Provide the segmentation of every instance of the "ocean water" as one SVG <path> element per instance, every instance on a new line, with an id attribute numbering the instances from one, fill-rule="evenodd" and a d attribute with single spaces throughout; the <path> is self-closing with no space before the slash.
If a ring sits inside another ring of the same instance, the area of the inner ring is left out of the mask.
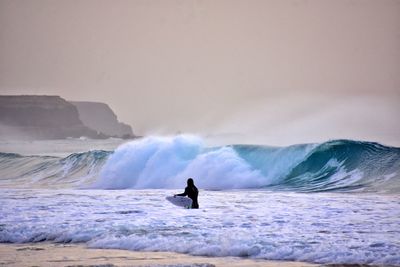
<path id="1" fill-rule="evenodd" d="M 318 144 L 303 144 L 286 147 L 274 147 L 254 145 L 231 145 L 208 147 L 200 137 L 183 135 L 172 137 L 151 137 L 125 143 L 115 140 L 102 142 L 89 140 L 49 141 L 16 147 L 13 153 L 11 143 L 0 143 L 0 181 L 0 242 L 7 243 L 41 242 L 86 243 L 88 247 L 154 251 L 173 251 L 195 255 L 248 257 L 261 259 L 305 261 L 319 263 L 356 263 L 400 265 L 400 148 L 388 147 L 375 143 L 346 140 L 336 140 Z M 188 177 L 193 177 L 200 190 L 200 210 L 178 208 L 165 200 L 166 196 L 182 192 Z M 97 150 L 88 150 L 92 143 Z"/>

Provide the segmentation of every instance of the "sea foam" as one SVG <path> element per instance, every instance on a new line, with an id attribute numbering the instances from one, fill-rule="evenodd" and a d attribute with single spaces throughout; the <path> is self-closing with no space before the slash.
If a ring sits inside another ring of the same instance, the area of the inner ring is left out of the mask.
<path id="1" fill-rule="evenodd" d="M 283 192 L 270 192 L 263 190 L 200 191 L 199 198 L 200 209 L 189 209 L 178 208 L 165 200 L 165 196 L 181 191 L 168 189 L 154 190 L 20 190 L 0 189 L 0 243 L 26 243 L 35 242 L 82 243 L 90 247 L 126 249 L 140 251 L 169 251 L 208 256 L 235 256 L 274 260 L 291 260 L 321 263 L 343 263 L 400 265 L 400 246 L 398 239 L 400 232 L 400 217 L 399 199 L 398 195 L 318 193 L 310 194 Z"/>
<path id="2" fill-rule="evenodd" d="M 400 193 L 400 148 L 384 146 L 376 143 L 347 140 L 335 140 L 317 144 L 300 144 L 284 147 L 275 147 L 260 145 L 245 145 L 235 144 L 216 147 L 206 147 L 202 138 L 196 136 L 181 135 L 168 137 L 150 137 L 134 140 L 121 145 L 113 151 L 97 150 L 75 153 L 63 158 L 52 156 L 27 156 L 9 153 L 0 153 L 0 187 L 15 188 L 76 188 L 109 189 L 181 188 L 190 176 L 200 188 L 217 190 L 234 189 L 262 189 L 286 191 L 315 192 L 322 191 Z"/>
<path id="3" fill-rule="evenodd" d="M 201 139 L 193 136 L 179 136 L 174 138 L 162 137 L 152 137 L 137 141 L 130 142 L 119 147 L 109 158 L 100 173 L 100 178 L 94 185 L 95 188 L 113 189 L 134 188 L 178 188 L 185 184 L 186 179 L 190 177 L 195 178 L 196 183 L 199 187 L 211 189 L 227 189 L 260 187 L 265 186 L 268 182 L 261 174 L 259 170 L 254 170 L 245 160 L 240 157 L 232 147 L 224 147 L 209 149 L 205 148 Z"/>

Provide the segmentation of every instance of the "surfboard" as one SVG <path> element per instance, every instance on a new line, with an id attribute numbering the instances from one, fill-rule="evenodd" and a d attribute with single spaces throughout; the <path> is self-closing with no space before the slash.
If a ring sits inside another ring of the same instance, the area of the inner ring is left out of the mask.
<path id="1" fill-rule="evenodd" d="M 169 196 L 165 198 L 173 204 L 177 206 L 187 208 L 191 208 L 192 204 L 192 200 L 190 198 L 182 196 Z"/>

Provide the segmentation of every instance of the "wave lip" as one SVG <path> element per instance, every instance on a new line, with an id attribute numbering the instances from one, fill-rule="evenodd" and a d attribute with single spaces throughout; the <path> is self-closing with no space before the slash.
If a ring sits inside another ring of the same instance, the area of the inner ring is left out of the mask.
<path id="1" fill-rule="evenodd" d="M 275 190 L 309 192 L 334 191 L 348 192 L 373 191 L 395 193 L 400 191 L 400 186 L 398 172 L 400 168 L 400 149 L 381 145 L 376 143 L 347 140 L 336 140 L 318 144 L 305 144 L 286 147 L 274 147 L 251 145 L 233 145 L 209 148 L 203 146 L 201 139 L 190 136 L 180 136 L 168 138 L 149 138 L 124 145 L 119 148 L 112 154 L 102 170 L 99 179 L 93 187 L 107 189 L 140 188 L 181 188 L 188 177 L 193 177 L 200 188 L 211 189 L 238 189 L 261 188 Z"/>
<path id="2" fill-rule="evenodd" d="M 280 188 L 291 189 L 298 191 L 341 191 L 345 192 L 354 191 L 369 191 L 392 192 L 390 193 L 400 192 L 400 179 L 399 175 L 400 167 L 400 148 L 389 147 L 381 145 L 377 143 L 346 140 L 335 140 L 318 145 L 294 168 L 291 171 L 280 184 Z"/>
<path id="3" fill-rule="evenodd" d="M 9 153 L 0 153 L 0 187 L 60 187 L 110 189 L 180 188 L 184 187 L 187 178 L 192 177 L 199 188 L 215 190 L 234 189 L 261 189 L 285 191 L 312 192 L 334 191 L 339 192 L 367 192 L 400 193 L 400 148 L 384 146 L 377 143 L 346 140 L 335 140 L 319 144 L 303 144 L 284 147 L 275 147 L 255 145 L 230 145 L 218 147 L 206 147 L 201 138 L 194 136 L 180 135 L 173 137 L 148 137 L 123 144 L 114 151 L 97 150 L 73 154 L 64 158 L 44 156 L 25 156 Z"/>

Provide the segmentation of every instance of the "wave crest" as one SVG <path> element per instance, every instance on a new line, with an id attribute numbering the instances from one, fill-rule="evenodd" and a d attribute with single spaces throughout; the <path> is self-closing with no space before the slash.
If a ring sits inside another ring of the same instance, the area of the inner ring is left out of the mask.
<path id="1" fill-rule="evenodd" d="M 113 152 L 98 150 L 72 154 L 64 158 L 49 156 L 26 156 L 10 153 L 0 153 L 0 187 L 16 188 L 39 187 L 59 188 L 62 187 L 78 187 L 84 184 L 90 183 L 97 175 L 107 158 Z"/>
<path id="2" fill-rule="evenodd" d="M 141 188 L 182 188 L 186 183 L 186 178 L 193 177 L 199 188 L 219 190 L 224 189 L 244 189 L 255 188 L 275 190 L 309 192 L 332 191 L 367 191 L 396 193 L 400 191 L 400 148 L 388 147 L 376 143 L 345 140 L 336 140 L 318 144 L 303 144 L 284 147 L 274 147 L 254 145 L 231 145 L 219 147 L 206 147 L 200 137 L 182 135 L 173 137 L 152 137 L 136 140 L 122 145 L 112 152 L 99 150 L 73 154 L 65 158 L 38 156 L 25 156 L 7 153 L 0 153 L 0 164 L 1 170 L 0 187 L 26 187 L 31 186 L 112 189 Z"/>

